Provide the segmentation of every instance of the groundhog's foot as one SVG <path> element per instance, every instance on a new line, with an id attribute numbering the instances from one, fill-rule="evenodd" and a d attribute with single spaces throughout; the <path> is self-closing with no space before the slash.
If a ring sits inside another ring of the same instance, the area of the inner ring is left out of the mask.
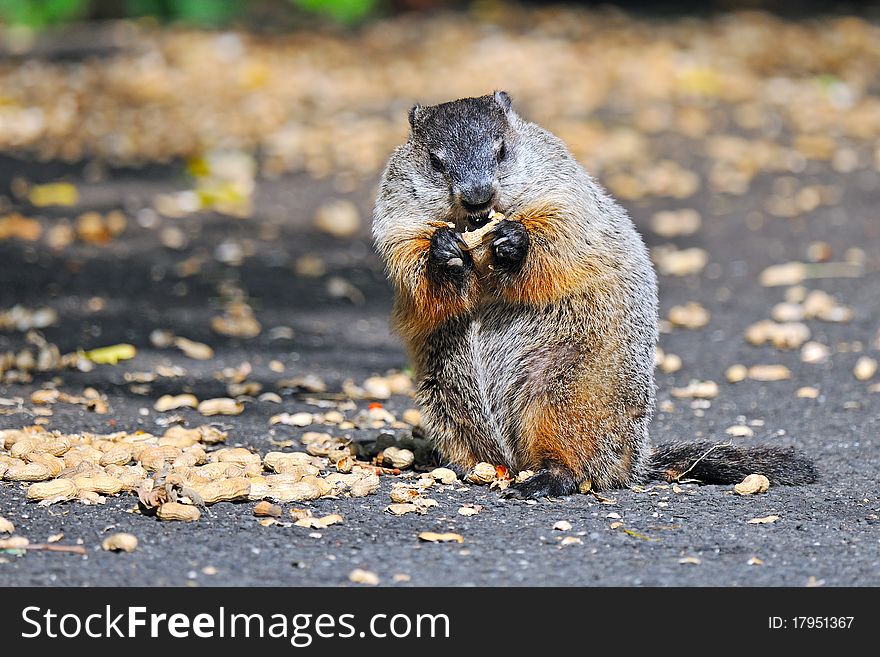
<path id="1" fill-rule="evenodd" d="M 473 260 L 461 235 L 451 228 L 447 227 L 441 227 L 436 230 L 432 236 L 428 254 L 428 271 L 430 276 L 439 282 L 447 282 L 464 283 L 473 267 Z"/>
<path id="2" fill-rule="evenodd" d="M 517 499 L 535 499 L 545 497 L 559 497 L 569 495 L 578 491 L 579 483 L 578 478 L 572 473 L 566 470 L 552 469 L 545 469 L 537 472 L 530 478 L 520 483 L 512 484 L 504 494 L 504 498 Z"/>
<path id="3" fill-rule="evenodd" d="M 530 240 L 528 232 L 521 221 L 501 221 L 493 231 L 491 244 L 494 268 L 513 272 L 519 270 L 528 252 Z"/>

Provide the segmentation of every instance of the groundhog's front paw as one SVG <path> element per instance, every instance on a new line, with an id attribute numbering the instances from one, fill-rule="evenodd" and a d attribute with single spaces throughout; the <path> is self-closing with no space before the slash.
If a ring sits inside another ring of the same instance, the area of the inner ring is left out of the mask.
<path id="1" fill-rule="evenodd" d="M 441 227 L 435 231 L 431 238 L 428 256 L 429 274 L 439 281 L 464 281 L 473 267 L 473 260 L 461 235 L 451 228 L 447 227 Z"/>
<path id="2" fill-rule="evenodd" d="M 501 221 L 491 234 L 491 245 L 494 268 L 513 272 L 520 269 L 529 249 L 530 237 L 525 227 L 520 221 Z"/>
<path id="3" fill-rule="evenodd" d="M 535 499 L 545 497 L 560 497 L 578 492 L 578 479 L 568 472 L 551 469 L 537 471 L 531 478 L 519 483 L 514 483 L 504 493 L 504 498 L 519 499 Z"/>

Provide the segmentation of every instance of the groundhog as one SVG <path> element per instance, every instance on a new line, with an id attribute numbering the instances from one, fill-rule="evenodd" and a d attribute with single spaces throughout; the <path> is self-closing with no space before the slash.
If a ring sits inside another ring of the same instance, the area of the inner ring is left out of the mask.
<path id="1" fill-rule="evenodd" d="M 626 212 L 583 170 L 558 137 L 517 115 L 506 92 L 424 107 L 417 105 L 409 111 L 410 135 L 393 153 L 383 173 L 374 212 L 373 236 L 396 292 L 392 323 L 404 342 L 413 365 L 425 431 L 449 466 L 463 473 L 480 461 L 505 466 L 513 473 L 532 469 L 534 476 L 507 489 L 507 496 L 530 498 L 571 494 L 588 480 L 594 490 L 626 487 L 656 478 L 675 480 L 681 476 L 706 483 L 734 483 L 751 473 L 761 473 L 777 484 L 804 484 L 815 479 L 813 463 L 791 450 L 764 447 L 744 448 L 708 443 L 673 443 L 652 450 L 648 431 L 655 404 L 654 366 L 658 329 L 657 282 L 647 249 Z M 480 260 L 464 238 L 485 225 L 496 212 L 505 215 L 484 238 L 487 254 Z"/>

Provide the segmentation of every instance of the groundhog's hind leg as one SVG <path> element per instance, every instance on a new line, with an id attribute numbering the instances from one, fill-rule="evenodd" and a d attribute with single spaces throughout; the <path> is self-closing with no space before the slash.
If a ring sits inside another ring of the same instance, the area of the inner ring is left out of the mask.
<path id="1" fill-rule="evenodd" d="M 505 493 L 505 497 L 527 499 L 564 496 L 577 492 L 582 481 L 588 477 L 587 464 L 595 451 L 588 435 L 582 434 L 576 435 L 570 423 L 577 420 L 556 405 L 545 400 L 534 400 L 526 414 L 520 429 L 520 453 L 525 456 L 520 468 L 532 470 L 536 473 L 524 482 L 512 485 Z"/>
<path id="2" fill-rule="evenodd" d="M 533 477 L 508 489 L 508 496 L 521 498 L 554 497 L 575 493 L 582 482 L 589 480 L 596 490 L 625 487 L 638 479 L 644 466 L 647 441 L 647 396 L 623 394 L 607 386 L 591 386 L 585 381 L 575 387 L 573 395 L 564 400 L 543 398 L 534 401 L 524 417 L 520 438 L 525 460 L 522 467 L 536 471 Z"/>

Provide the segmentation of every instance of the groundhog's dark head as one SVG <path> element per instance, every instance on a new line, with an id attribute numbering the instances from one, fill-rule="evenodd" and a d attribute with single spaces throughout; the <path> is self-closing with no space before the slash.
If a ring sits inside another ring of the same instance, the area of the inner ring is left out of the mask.
<path id="1" fill-rule="evenodd" d="M 428 107 L 417 105 L 410 110 L 409 119 L 412 130 L 411 140 L 419 165 L 420 182 L 434 191 L 448 193 L 453 214 L 469 221 L 472 226 L 482 224 L 492 208 L 502 209 L 497 207 L 505 166 L 512 153 L 511 99 L 507 93 L 500 91 L 476 98 L 466 98 Z"/>

